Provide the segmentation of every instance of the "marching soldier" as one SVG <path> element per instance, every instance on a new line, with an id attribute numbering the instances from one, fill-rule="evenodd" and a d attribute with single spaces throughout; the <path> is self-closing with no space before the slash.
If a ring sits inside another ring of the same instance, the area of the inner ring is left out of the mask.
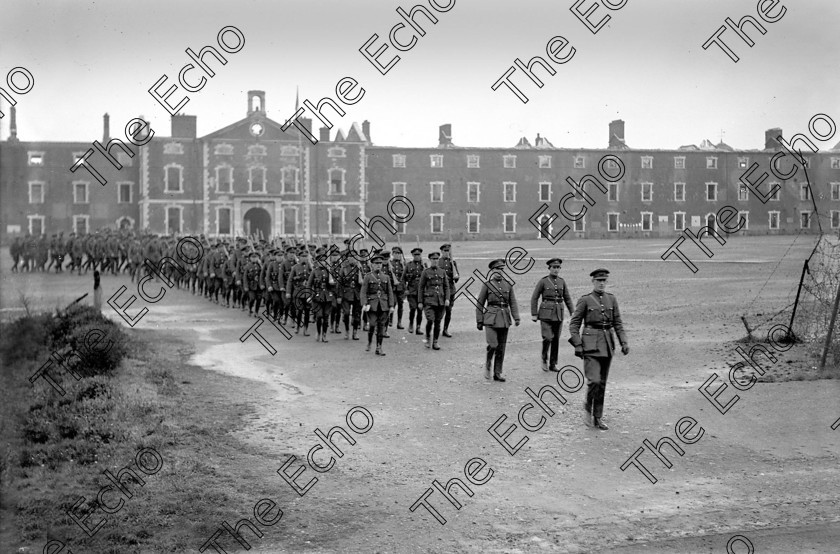
<path id="1" fill-rule="evenodd" d="M 16 236 L 13 242 L 10 247 L 10 254 L 12 257 L 14 263 L 11 270 L 13 272 L 19 272 L 18 264 L 19 264 L 22 255 L 23 245 L 21 238 L 22 237 Z"/>
<path id="2" fill-rule="evenodd" d="M 285 259 L 281 265 L 281 281 L 288 287 L 292 269 L 296 263 L 295 250 L 294 246 L 288 245 L 285 249 Z M 294 321 L 294 304 L 291 302 L 284 302 L 282 311 L 283 313 L 283 324 L 287 324 L 289 314 L 291 313 Z"/>
<path id="3" fill-rule="evenodd" d="M 318 263 L 311 272 L 306 283 L 313 305 L 316 327 L 318 335 L 316 340 L 324 343 L 328 342 L 326 335 L 329 329 L 329 320 L 331 311 L 335 301 L 335 281 L 329 269 L 322 263 Z M 325 253 L 324 248 L 318 248 L 315 254 L 317 259 L 321 259 Z"/>
<path id="4" fill-rule="evenodd" d="M 420 278 L 417 296 L 419 309 L 423 310 L 425 305 L 426 327 L 425 338 L 426 348 L 440 349 L 438 342 L 441 321 L 445 310 L 450 304 L 450 287 L 446 272 L 437 266 L 440 253 L 436 252 L 429 253 L 430 267 L 424 270 Z M 433 340 L 429 337 L 433 327 L 434 330 Z"/>
<path id="5" fill-rule="evenodd" d="M 569 325 L 571 336 L 569 341 L 575 348 L 575 356 L 584 359 L 584 371 L 587 383 L 587 392 L 584 408 L 584 420 L 587 425 L 603 430 L 609 429 L 601 420 L 607 379 L 615 345 L 612 329 L 615 329 L 623 354 L 627 355 L 630 350 L 623 326 L 617 301 L 613 295 L 605 291 L 609 271 L 605 269 L 597 269 L 591 273 L 594 289 L 592 293 L 581 297 L 578 301 Z M 584 330 L 580 332 L 580 327 L 583 322 Z"/>
<path id="6" fill-rule="evenodd" d="M 539 319 L 541 328 L 542 340 L 542 371 L 559 371 L 557 368 L 559 341 L 563 318 L 563 304 L 567 305 L 570 315 L 574 311 L 569 293 L 564 280 L 558 275 L 563 261 L 559 258 L 552 258 L 546 262 L 550 273 L 538 281 L 531 298 L 531 313 L 534 323 Z M 542 302 L 538 303 L 541 296 Z"/>
<path id="7" fill-rule="evenodd" d="M 309 303 L 309 293 L 306 289 L 306 284 L 312 270 L 309 264 L 309 252 L 307 248 L 303 247 L 298 254 L 299 262 L 294 266 L 290 275 L 290 283 L 292 284 L 287 283 L 286 297 L 286 302 L 294 302 L 294 313 L 293 317 L 296 324 L 296 334 L 300 334 L 301 326 L 304 330 L 303 336 L 309 336 L 308 329 L 310 312 Z"/>
<path id="8" fill-rule="evenodd" d="M 371 272 L 371 265 L 372 257 L 368 256 L 369 252 L 367 248 L 362 248 L 358 250 L 360 262 L 359 267 L 361 274 L 362 282 L 367 275 L 367 274 Z M 368 323 L 367 312 L 362 312 L 362 316 L 363 326 L 362 331 L 364 332 L 368 331 L 369 324 Z"/>
<path id="9" fill-rule="evenodd" d="M 393 278 L 394 292 L 396 300 L 397 329 L 404 329 L 402 323 L 403 311 L 403 307 L 405 296 L 405 283 L 402 279 L 405 267 L 402 248 L 399 246 L 392 247 L 392 258 L 390 261 L 390 266 L 391 274 Z M 393 312 L 390 317 L 389 323 L 393 324 Z"/>
<path id="10" fill-rule="evenodd" d="M 259 262 L 259 253 L 253 250 L 249 256 L 250 260 L 244 267 L 240 276 L 242 284 L 243 291 L 247 293 L 248 301 L 249 316 L 253 315 L 259 318 L 259 313 L 261 301 L 261 290 L 263 287 L 261 281 L 262 268 Z"/>
<path id="11" fill-rule="evenodd" d="M 487 353 L 485 369 L 485 378 L 501 382 L 506 380 L 502 375 L 504 358 L 509 328 L 513 319 L 516 326 L 520 326 L 520 319 L 518 307 L 513 288 L 507 281 L 503 279 L 500 271 L 505 265 L 505 259 L 497 259 L 489 263 L 490 274 L 488 282 L 484 283 L 478 298 L 478 303 L 476 307 L 476 319 L 478 331 L 485 330 L 487 344 Z"/>
<path id="12" fill-rule="evenodd" d="M 440 247 L 441 253 L 441 258 L 439 265 L 446 273 L 448 280 L 448 284 L 450 297 L 445 308 L 445 314 L 443 324 L 443 336 L 450 338 L 453 336 L 449 333 L 449 326 L 451 321 L 453 304 L 454 304 L 456 291 L 455 284 L 459 279 L 459 274 L 456 262 L 451 257 L 451 244 L 445 244 Z"/>
<path id="13" fill-rule="evenodd" d="M 385 354 L 382 349 L 382 343 L 385 333 L 388 315 L 394 311 L 395 298 L 390 278 L 382 270 L 383 258 L 378 256 L 371 259 L 372 271 L 365 276 L 361 289 L 361 297 L 365 303 L 363 310 L 367 315 L 369 320 L 368 341 L 366 351 L 370 351 L 374 330 L 376 333 L 376 355 L 384 356 Z"/>
<path id="14" fill-rule="evenodd" d="M 422 335 L 421 324 L 423 311 L 418 308 L 418 289 L 420 277 L 426 267 L 422 260 L 422 248 L 417 247 L 411 250 L 414 259 L 406 264 L 401 278 L 401 282 L 408 300 L 409 308 L 409 321 L 408 334 L 415 333 L 415 314 L 416 316 L 416 335 Z"/>
<path id="15" fill-rule="evenodd" d="M 278 250 L 272 250 L 270 260 L 266 267 L 266 275 L 264 279 L 269 297 L 268 305 L 266 307 L 266 312 L 272 315 L 274 319 L 279 321 L 279 317 L 283 309 L 283 298 L 285 290 L 285 286 L 282 276 L 281 264 L 277 256 Z"/>
<path id="16" fill-rule="evenodd" d="M 359 340 L 357 335 L 361 322 L 361 294 L 362 276 L 358 260 L 350 253 L 345 260 L 339 274 L 339 284 L 345 332 L 345 340 L 349 340 L 349 330 L 352 317 L 352 340 Z"/>

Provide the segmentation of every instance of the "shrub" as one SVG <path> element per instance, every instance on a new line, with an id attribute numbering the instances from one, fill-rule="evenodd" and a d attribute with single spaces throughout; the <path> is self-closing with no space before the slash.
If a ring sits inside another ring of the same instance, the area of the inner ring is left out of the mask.
<path id="1" fill-rule="evenodd" d="M 6 367 L 24 360 L 35 360 L 43 357 L 50 340 L 51 316 L 47 314 L 32 316 L 27 316 L 7 324 L 2 325 L 0 329 L 0 356 Z"/>
<path id="2" fill-rule="evenodd" d="M 128 350 L 127 337 L 120 328 L 113 324 L 105 325 L 98 322 L 84 324 L 72 329 L 67 339 L 67 345 L 80 354 L 83 359 L 82 366 L 76 370 L 86 376 L 92 376 L 110 373 L 119 366 L 120 362 L 126 355 Z M 89 349 L 86 342 L 94 347 Z"/>

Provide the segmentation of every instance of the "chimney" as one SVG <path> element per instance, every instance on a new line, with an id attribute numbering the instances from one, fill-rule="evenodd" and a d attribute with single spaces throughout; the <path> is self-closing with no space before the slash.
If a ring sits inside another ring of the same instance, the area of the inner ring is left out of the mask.
<path id="1" fill-rule="evenodd" d="M 765 150 L 779 150 L 782 148 L 780 144 L 777 139 L 778 136 L 783 136 L 782 129 L 780 128 L 772 128 L 765 131 Z"/>
<path id="2" fill-rule="evenodd" d="M 326 127 L 321 127 L 319 131 L 319 141 L 322 142 L 329 142 L 330 140 L 330 129 Z"/>
<path id="3" fill-rule="evenodd" d="M 110 140 L 109 121 L 109 114 L 105 113 L 103 117 L 103 139 L 102 144 L 107 145 Z"/>
<path id="4" fill-rule="evenodd" d="M 313 129 L 313 120 L 310 118 L 306 118 L 302 117 L 298 119 L 298 120 L 303 126 L 311 136 L 314 136 Z M 305 140 L 309 140 L 307 136 L 303 133 L 303 137 Z"/>
<path id="5" fill-rule="evenodd" d="M 368 120 L 364 120 L 362 124 L 362 129 L 364 134 L 366 138 L 369 143 L 373 143 L 370 134 L 370 123 Z"/>
<path id="6" fill-rule="evenodd" d="M 609 137 L 608 148 L 621 148 L 625 147 L 625 122 L 622 120 L 615 120 L 609 123 Z"/>
<path id="7" fill-rule="evenodd" d="M 452 124 L 444 124 L 439 127 L 439 147 L 449 147 L 453 146 L 452 141 Z"/>
<path id="8" fill-rule="evenodd" d="M 16 107 L 11 105 L 10 112 L 10 137 L 8 138 L 8 142 L 18 142 L 17 134 L 16 115 Z"/>
<path id="9" fill-rule="evenodd" d="M 181 138 L 196 139 L 196 116 L 184 115 L 173 115 L 171 119 L 171 138 Z"/>

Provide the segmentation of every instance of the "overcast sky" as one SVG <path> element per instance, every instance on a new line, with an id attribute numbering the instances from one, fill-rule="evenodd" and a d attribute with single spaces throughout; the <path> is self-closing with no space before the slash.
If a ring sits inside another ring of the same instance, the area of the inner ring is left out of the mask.
<path id="1" fill-rule="evenodd" d="M 725 142 L 737 148 L 763 148 L 764 130 L 781 126 L 786 136 L 805 131 L 810 117 L 822 111 L 840 123 L 840 3 L 836 0 L 782 0 L 788 11 L 777 23 L 765 23 L 766 36 L 746 26 L 756 45 L 750 48 L 730 30 L 722 36 L 741 59 L 734 64 L 716 45 L 705 51 L 700 47 L 728 17 L 756 16 L 756 0 L 631 0 L 614 13 L 600 6 L 591 18 L 594 23 L 609 13 L 613 18 L 594 36 L 569 10 L 574 0 L 460 0 L 433 25 L 418 17 L 427 32 L 387 75 L 380 75 L 358 50 L 373 33 L 378 34 L 377 48 L 400 20 L 396 7 L 410 8 L 418 0 L 301 0 L 173 1 L 4 0 L 0 29 L 0 76 L 16 66 L 28 67 L 36 79 L 34 90 L 18 98 L 18 135 L 21 140 L 89 141 L 102 137 L 102 113 L 110 112 L 112 136 L 121 136 L 126 121 L 143 114 L 160 136 L 170 135 L 169 115 L 147 91 L 165 73 L 176 84 L 179 69 L 189 61 L 184 49 L 214 44 L 220 28 L 234 24 L 247 39 L 242 51 L 230 55 L 200 92 L 192 93 L 183 113 L 197 115 L 199 136 L 207 134 L 246 116 L 248 89 L 265 90 L 268 116 L 281 123 L 293 114 L 296 86 L 303 100 L 335 95 L 335 83 L 345 76 L 354 77 L 367 93 L 332 123 L 346 131 L 354 121 L 371 120 L 373 142 L 380 145 L 437 146 L 439 124 L 452 123 L 455 145 L 512 147 L 523 134 L 532 141 L 538 132 L 559 147 L 606 147 L 609 120 L 625 119 L 627 144 L 641 148 L 673 148 L 707 139 L 718 142 L 723 128 Z M 490 87 L 514 62 L 545 54 L 546 41 L 559 34 L 577 49 L 574 57 L 552 77 L 538 71 L 546 85 L 540 90 L 518 71 L 514 79 L 531 100 L 525 105 L 504 87 L 494 92 Z M 840 141 L 840 134 L 818 146 L 827 149 Z M 388 61 L 396 51 L 391 46 L 381 59 Z"/>

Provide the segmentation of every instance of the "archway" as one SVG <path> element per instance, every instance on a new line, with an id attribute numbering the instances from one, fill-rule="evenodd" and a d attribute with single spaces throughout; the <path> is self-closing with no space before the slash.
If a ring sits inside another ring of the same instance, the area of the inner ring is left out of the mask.
<path id="1" fill-rule="evenodd" d="M 716 222 L 716 218 L 715 214 L 711 213 L 709 213 L 706 217 L 706 226 L 710 228 L 716 235 L 718 230 L 717 227 Z"/>
<path id="2" fill-rule="evenodd" d="M 248 210 L 244 216 L 244 231 L 246 236 L 254 235 L 258 239 L 263 239 L 268 240 L 273 236 L 271 224 L 271 217 L 267 211 L 262 208 L 255 207 Z"/>

